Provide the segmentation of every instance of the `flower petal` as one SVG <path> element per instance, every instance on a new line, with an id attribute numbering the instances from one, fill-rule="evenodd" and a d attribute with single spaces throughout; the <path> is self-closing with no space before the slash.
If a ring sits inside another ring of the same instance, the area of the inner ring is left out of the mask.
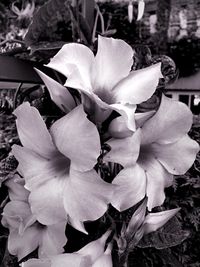
<path id="1" fill-rule="evenodd" d="M 19 266 L 23 267 L 51 267 L 51 261 L 48 259 L 29 259 L 28 261 L 24 262 Z"/>
<path id="2" fill-rule="evenodd" d="M 150 210 L 155 207 L 158 206 L 162 205 L 165 199 L 165 195 L 164 190 L 165 187 L 171 185 L 173 180 L 173 176 L 167 172 L 159 162 L 154 157 L 147 149 L 147 151 L 143 149 L 139 157 L 138 163 L 143 169 L 146 173 L 147 179 L 147 185 L 146 192 L 148 199 L 147 205 L 149 210 Z"/>
<path id="3" fill-rule="evenodd" d="M 55 224 L 61 222 L 67 222 L 67 215 L 64 208 L 63 203 L 63 195 L 66 179 L 68 177 L 60 177 L 62 178 L 58 178 L 52 179 L 41 184 L 30 193 L 29 201 L 31 206 L 32 212 L 36 217 L 39 222 L 45 225 L 50 225 Z"/>
<path id="4" fill-rule="evenodd" d="M 129 130 L 124 119 L 124 117 L 120 116 L 112 120 L 109 126 L 108 131 L 110 135 L 114 138 L 123 138 L 121 139 L 128 137 L 130 137 L 133 133 L 133 132 Z"/>
<path id="5" fill-rule="evenodd" d="M 142 144 L 148 144 L 153 142 L 162 143 L 168 143 L 176 141 L 187 133 L 191 127 L 193 119 L 192 113 L 186 105 L 180 102 L 171 99 L 163 95 L 162 100 L 160 106 L 158 110 L 153 117 L 146 121 L 142 128 Z"/>
<path id="6" fill-rule="evenodd" d="M 61 254 L 51 257 L 47 259 L 31 259 L 23 263 L 22 262 L 22 267 L 68 267 L 66 266 L 75 267 L 91 267 L 91 262 L 89 257 L 84 257 L 76 253 L 64 253 L 66 254 Z"/>
<path id="7" fill-rule="evenodd" d="M 90 78 L 93 64 L 94 60 L 94 56 L 92 51 L 86 46 L 81 44 L 73 43 L 68 43 L 62 47 L 56 55 L 52 58 L 50 62 L 47 66 L 51 68 L 56 70 L 64 75 L 68 78 L 67 82 L 67 86 L 74 88 L 86 90 L 87 88 L 89 92 L 90 91 L 92 87 Z"/>
<path id="8" fill-rule="evenodd" d="M 134 131 L 136 130 L 135 119 L 135 115 L 136 105 L 124 104 L 114 104 L 110 105 L 110 107 L 117 112 L 124 118 L 126 125 L 127 126 L 129 130 Z"/>
<path id="9" fill-rule="evenodd" d="M 120 80 L 126 77 L 129 73 L 131 69 L 133 62 L 133 49 L 127 43 L 122 40 L 110 38 L 102 37 L 99 34 L 98 39 L 98 49 L 97 54 L 95 58 L 95 61 L 93 73 L 93 79 L 92 83 L 93 85 L 94 91 L 97 95 L 101 94 L 102 90 L 110 91 Z"/>
<path id="10" fill-rule="evenodd" d="M 68 224 L 69 224 L 77 230 L 83 233 L 88 234 L 88 233 L 85 228 L 84 223 L 79 221 L 79 220 L 72 218 L 69 216 L 68 217 Z"/>
<path id="11" fill-rule="evenodd" d="M 121 164 L 123 167 L 128 166 L 134 165 L 138 157 L 140 148 L 140 140 L 141 142 L 140 133 L 140 129 L 138 129 L 132 136 L 122 139 L 111 139 L 106 143 L 111 147 L 111 151 L 106 154 L 104 158 L 105 161 L 117 163 Z"/>
<path id="12" fill-rule="evenodd" d="M 76 252 L 79 254 L 85 256 L 90 256 L 91 262 L 93 263 L 104 253 L 104 249 L 106 241 L 108 238 L 111 232 L 109 229 L 108 231 L 104 233 L 101 237 L 96 240 L 89 243 L 78 251 Z"/>
<path id="13" fill-rule="evenodd" d="M 54 153 L 55 149 L 55 146 L 54 146 L 50 135 L 43 120 L 38 111 L 36 108 L 29 106 L 31 105 L 27 102 L 26 102 L 22 104 L 14 111 L 14 113 L 17 117 L 16 123 L 19 137 L 22 144 L 25 147 L 32 150 L 40 155 L 44 157 L 49 157 L 50 154 Z"/>
<path id="14" fill-rule="evenodd" d="M 183 174 L 191 167 L 195 160 L 197 154 L 199 150 L 199 146 L 196 141 L 192 140 L 188 135 L 185 135 L 178 141 L 174 143 L 168 144 L 160 144 L 154 143 L 151 145 L 152 151 L 155 156 L 159 161 L 170 173 L 175 174 L 179 174 L 179 175 Z"/>
<path id="15" fill-rule="evenodd" d="M 181 208 L 176 208 L 174 209 L 168 210 L 160 212 L 154 213 L 149 213 L 145 218 L 144 225 L 143 223 L 144 230 L 144 234 L 147 234 L 151 232 L 155 231 L 161 227 L 177 213 L 180 209 Z"/>
<path id="16" fill-rule="evenodd" d="M 19 175 L 15 175 L 14 178 L 15 179 L 7 180 L 6 183 L 5 183 L 8 188 L 9 196 L 10 200 L 17 201 L 24 201 L 26 202 L 28 198 L 30 192 L 26 189 L 24 188 L 25 180 L 20 177 Z"/>
<path id="17" fill-rule="evenodd" d="M 104 121 L 109 117 L 113 110 L 109 104 L 103 101 L 96 95 L 92 93 L 91 95 L 87 95 L 83 93 L 81 94 L 82 98 L 82 102 L 85 110 L 89 116 L 92 121 L 96 124 L 100 124 Z"/>
<path id="18" fill-rule="evenodd" d="M 147 112 L 141 113 L 135 113 L 135 115 L 136 127 L 139 128 L 143 126 L 145 122 L 149 120 L 155 113 L 157 111 L 152 110 Z"/>
<path id="19" fill-rule="evenodd" d="M 38 253 L 40 258 L 44 258 L 49 256 L 52 255 L 56 255 L 62 253 L 64 250 L 64 248 L 63 248 L 67 241 L 67 239 L 65 235 L 66 222 L 63 222 L 45 227 L 44 228 L 41 234 L 41 239 Z"/>
<path id="20" fill-rule="evenodd" d="M 143 16 L 145 7 L 145 3 L 144 0 L 139 0 L 138 3 L 138 8 L 137 21 L 139 21 Z"/>
<path id="21" fill-rule="evenodd" d="M 113 184 L 117 186 L 114 192 L 114 194 L 111 203 L 117 210 L 122 211 L 123 211 L 133 206 L 138 203 L 138 202 L 144 198 L 146 191 L 146 176 L 144 170 L 137 164 L 133 166 L 122 170 L 120 172 L 113 181 Z"/>
<path id="22" fill-rule="evenodd" d="M 52 101 L 62 110 L 67 113 L 73 109 L 76 105 L 74 100 L 68 89 L 59 83 L 48 76 L 44 73 L 37 69 L 35 69 L 36 71 L 44 82 L 50 94 Z"/>
<path id="23" fill-rule="evenodd" d="M 82 104 L 73 110 L 65 116 L 55 122 L 51 128 L 51 132 L 55 143 L 60 152 L 62 153 L 67 157 L 71 159 L 72 168 L 82 171 L 86 171 L 92 169 L 96 163 L 97 159 L 100 154 L 100 140 L 98 132 L 96 126 L 91 122 L 87 118 L 86 114 L 83 109 Z"/>
<path id="24" fill-rule="evenodd" d="M 63 175 L 65 175 L 69 168 L 69 160 L 62 155 L 62 154 L 58 152 L 53 154 L 51 159 L 46 159 L 33 152 L 30 150 L 20 146 L 16 145 L 15 144 L 12 148 L 12 152 L 14 156 L 15 156 L 19 163 L 18 168 L 18 172 L 25 178 L 26 186 L 25 184 L 26 189 L 30 190 L 30 191 L 38 187 L 45 182 L 51 179 L 52 178 L 56 178 L 63 177 Z"/>
<path id="25" fill-rule="evenodd" d="M 79 253 L 66 253 L 64 254 L 58 255 L 50 258 L 51 260 L 51 266 L 49 267 L 65 267 L 69 266 L 72 267 L 91 267 L 91 261 L 89 257 L 88 256 L 82 257 L 84 256 L 77 254 Z"/>
<path id="26" fill-rule="evenodd" d="M 70 176 L 67 182 L 64 192 L 64 203 L 65 209 L 71 218 L 81 221 L 91 220 L 95 220 L 101 217 L 107 210 L 107 206 L 110 202 L 112 197 L 113 191 L 113 185 L 108 183 L 104 182 L 94 170 L 82 173 L 71 169 Z"/>
<path id="27" fill-rule="evenodd" d="M 96 260 L 92 266 L 93 267 L 113 267 L 111 252 L 111 244 L 109 244 L 105 252 Z"/>
<path id="28" fill-rule="evenodd" d="M 159 81 L 160 80 L 158 79 L 163 77 L 161 73 L 161 63 L 157 63 L 149 67 L 134 71 L 131 72 L 127 77 L 122 80 L 114 87 L 112 91 L 113 93 L 113 98 L 114 102 L 134 104 L 138 104 L 143 102 L 150 98 L 155 91 Z"/>
<path id="29" fill-rule="evenodd" d="M 32 252 L 38 247 L 39 243 L 40 235 L 40 231 L 38 231 L 37 225 L 36 227 L 35 225 L 28 228 L 24 231 L 23 235 L 19 235 L 18 231 L 16 230 L 12 230 L 9 235 L 8 242 L 8 249 L 10 253 L 10 254 L 15 255 L 17 256 L 19 261 L 26 256 Z"/>
<path id="30" fill-rule="evenodd" d="M 21 201 L 9 201 L 4 208 L 3 213 L 3 223 L 5 227 L 18 229 L 21 233 L 27 226 L 27 223 L 31 222 L 29 221 L 31 220 L 32 224 L 34 223 L 36 219 L 31 219 L 33 217 L 31 211 L 29 204 L 25 202 Z"/>

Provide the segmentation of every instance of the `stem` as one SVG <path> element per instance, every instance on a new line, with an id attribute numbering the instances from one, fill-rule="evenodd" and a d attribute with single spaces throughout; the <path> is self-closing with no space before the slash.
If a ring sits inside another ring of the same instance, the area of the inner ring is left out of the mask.
<path id="1" fill-rule="evenodd" d="M 128 267 L 128 255 L 129 255 L 126 251 L 122 253 L 119 257 L 119 266 L 122 267 Z"/>

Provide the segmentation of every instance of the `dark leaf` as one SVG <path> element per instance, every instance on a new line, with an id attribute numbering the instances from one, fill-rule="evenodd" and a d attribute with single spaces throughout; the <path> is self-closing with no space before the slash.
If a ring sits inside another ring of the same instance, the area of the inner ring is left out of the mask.
<path id="1" fill-rule="evenodd" d="M 189 235 L 188 231 L 183 231 L 179 222 L 177 218 L 175 217 L 168 222 L 165 226 L 158 230 L 149 234 L 145 235 L 137 245 L 138 247 L 142 248 L 153 247 L 157 249 L 162 249 L 170 247 L 176 246 L 183 242 Z"/>
<path id="2" fill-rule="evenodd" d="M 79 11 L 78 18 L 77 17 L 75 9 L 72 7 L 70 7 L 70 9 L 73 21 L 71 21 L 75 24 L 76 28 L 79 28 L 80 26 L 80 29 L 82 36 L 79 36 L 79 38 L 82 37 L 86 43 L 86 44 L 90 45 L 92 41 L 92 32 L 91 28 L 88 24 L 86 20 L 80 12 Z"/>
<path id="3" fill-rule="evenodd" d="M 40 37 L 45 33 L 48 27 L 51 32 L 51 28 L 52 24 L 59 21 L 63 10 L 66 10 L 65 19 L 65 21 L 67 17 L 69 21 L 70 20 L 70 16 L 69 12 L 64 2 L 68 2 L 68 0 L 65 1 L 61 0 L 49 0 L 49 1 L 45 3 L 42 7 L 41 6 L 35 15 L 34 14 L 33 20 L 31 24 L 25 37 L 25 42 L 27 46 L 30 46 L 37 43 Z"/>
<path id="4" fill-rule="evenodd" d="M 31 47 L 31 53 L 35 53 L 35 52 L 54 50 L 58 50 L 65 44 L 67 43 L 63 41 L 49 42 L 42 41 L 44 42 L 39 42 L 35 44 L 34 43 Z"/>
<path id="5" fill-rule="evenodd" d="M 13 177 L 16 170 L 17 164 L 18 164 L 15 158 L 13 157 L 15 156 L 9 155 L 7 158 L 3 159 L 0 163 L 0 187 L 2 183 L 3 182 L 9 178 L 12 178 Z"/>

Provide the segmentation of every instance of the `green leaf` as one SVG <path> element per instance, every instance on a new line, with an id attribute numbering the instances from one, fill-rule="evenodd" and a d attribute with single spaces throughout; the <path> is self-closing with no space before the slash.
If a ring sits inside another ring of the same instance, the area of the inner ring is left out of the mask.
<path id="1" fill-rule="evenodd" d="M 181 229 L 181 225 L 177 218 L 175 217 L 174 217 L 163 227 L 156 231 L 151 233 L 144 236 L 143 237 L 137 245 L 138 247 L 142 248 L 153 247 L 157 249 L 162 249 L 179 245 L 181 243 L 189 236 L 189 232 Z"/>

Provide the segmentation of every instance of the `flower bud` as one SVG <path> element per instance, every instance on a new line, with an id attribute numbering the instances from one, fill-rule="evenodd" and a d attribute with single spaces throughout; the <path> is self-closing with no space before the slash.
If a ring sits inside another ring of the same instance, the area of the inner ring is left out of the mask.
<path id="1" fill-rule="evenodd" d="M 108 131 L 111 136 L 115 138 L 125 138 L 130 136 L 134 133 L 130 130 L 129 130 L 123 117 L 121 116 L 119 117 L 118 117 L 112 120 L 109 126 Z"/>
<path id="2" fill-rule="evenodd" d="M 177 209 L 173 209 L 165 211 L 154 213 L 149 213 L 146 217 L 143 226 L 144 230 L 144 234 L 147 234 L 151 232 L 155 231 L 160 228 L 176 214 L 180 209 L 181 208 L 175 208 Z"/>

